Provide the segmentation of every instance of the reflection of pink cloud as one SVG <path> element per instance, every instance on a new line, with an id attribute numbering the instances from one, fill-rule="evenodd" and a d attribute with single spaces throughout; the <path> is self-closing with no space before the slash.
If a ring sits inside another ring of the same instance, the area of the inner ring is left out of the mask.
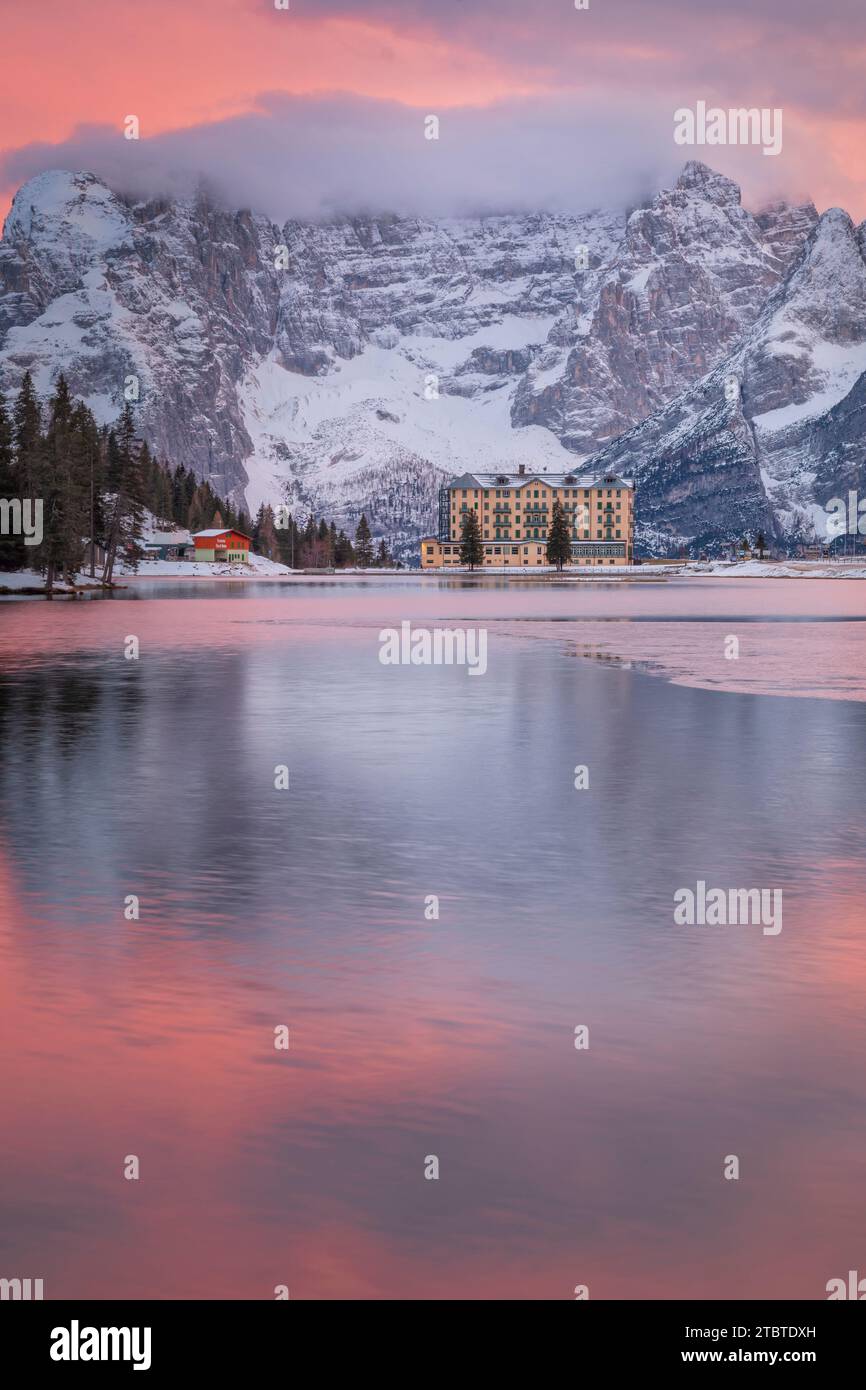
<path id="1" fill-rule="evenodd" d="M 0 858 L 0 1052 L 16 1061 L 3 1075 L 4 1141 L 0 1179 L 23 1216 L 5 1235 L 29 1270 L 34 1250 L 52 1297 L 267 1298 L 283 1282 L 297 1298 L 570 1299 L 575 1284 L 588 1282 L 593 1298 L 820 1297 L 827 1278 L 845 1268 L 845 1239 L 861 1197 L 858 1145 L 832 1129 L 832 1091 L 857 1086 L 863 1024 L 862 864 L 828 863 L 786 927 L 794 954 L 780 959 L 777 943 L 711 942 L 672 1014 L 656 998 L 649 978 L 624 1008 L 615 972 L 592 985 L 596 1048 L 580 1060 L 567 1044 L 571 1021 L 539 1009 L 539 995 L 493 981 L 485 950 L 452 941 L 428 948 L 421 973 L 405 933 L 367 934 L 357 955 L 327 942 L 291 962 L 291 937 L 250 948 L 249 923 L 203 939 L 166 914 L 136 925 L 94 916 L 86 927 L 32 916 L 5 855 Z M 721 1181 L 720 1153 L 740 1149 L 745 1170 L 740 1185 Z M 424 1183 L 420 1160 L 430 1149 L 444 1158 L 440 1184 Z M 130 1151 L 142 1158 L 141 1184 L 124 1184 L 120 1162 Z M 285 1020 L 293 1031 L 289 1054 L 273 1052 L 272 1025 Z M 789 1060 L 797 1048 L 794 1091 Z"/>

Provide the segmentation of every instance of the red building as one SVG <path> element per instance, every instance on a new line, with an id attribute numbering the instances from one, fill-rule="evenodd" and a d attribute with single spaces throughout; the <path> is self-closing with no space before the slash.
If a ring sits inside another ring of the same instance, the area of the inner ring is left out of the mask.
<path id="1" fill-rule="evenodd" d="M 206 529 L 194 534 L 195 560 L 203 562 L 223 561 L 227 563 L 248 561 L 251 542 L 251 538 L 232 528 Z"/>

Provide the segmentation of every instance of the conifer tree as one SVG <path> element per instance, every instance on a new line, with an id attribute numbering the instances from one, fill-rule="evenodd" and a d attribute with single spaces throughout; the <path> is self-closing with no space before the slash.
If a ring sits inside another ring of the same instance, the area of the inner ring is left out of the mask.
<path id="1" fill-rule="evenodd" d="M 116 430 L 112 429 L 109 433 L 107 441 L 105 470 L 106 488 L 110 494 L 116 494 L 121 485 L 122 474 L 123 470 Z"/>
<path id="2" fill-rule="evenodd" d="M 371 535 L 366 515 L 362 513 L 356 529 L 355 540 L 355 561 L 359 568 L 367 568 L 372 565 L 374 556 Z"/>
<path id="3" fill-rule="evenodd" d="M 276 529 L 277 543 L 277 556 L 280 562 L 289 567 L 292 567 L 297 541 L 297 528 L 292 514 L 282 514 L 286 524 Z M 244 528 L 239 521 L 240 530 Z"/>
<path id="4" fill-rule="evenodd" d="M 142 467 L 142 454 L 145 464 L 149 465 L 149 452 L 137 440 L 135 421 L 131 407 L 127 401 L 120 418 L 116 432 L 116 489 L 110 506 L 106 539 L 106 555 L 102 579 L 104 585 L 111 585 L 118 551 L 123 551 L 125 563 L 135 570 L 142 553 L 140 543 L 144 528 L 145 488 Z"/>
<path id="5" fill-rule="evenodd" d="M 15 472 L 17 480 L 17 496 L 23 505 L 28 502 L 32 510 L 41 499 L 43 506 L 43 530 L 45 509 L 44 500 L 37 490 L 42 468 L 44 443 L 42 433 L 42 423 L 40 406 L 34 390 L 31 373 L 26 371 L 13 407 L 12 427 L 15 458 Z M 42 568 L 42 557 L 36 553 L 40 548 L 24 545 L 23 537 L 18 537 L 19 546 L 13 548 L 22 564 L 35 568 Z"/>
<path id="6" fill-rule="evenodd" d="M 301 567 L 306 567 L 314 564 L 315 556 L 315 550 L 316 530 L 314 517 L 311 513 L 303 530 L 300 540 Z"/>
<path id="7" fill-rule="evenodd" d="M 555 500 L 553 505 L 550 528 L 547 536 L 546 556 L 548 563 L 555 565 L 557 570 L 561 572 L 564 564 L 571 560 L 571 541 L 568 523 L 561 501 Z"/>
<path id="8" fill-rule="evenodd" d="M 167 524 L 170 530 L 173 519 L 173 493 L 170 474 L 166 466 L 154 461 L 155 478 L 154 483 L 154 494 L 151 509 L 157 518 Z"/>
<path id="9" fill-rule="evenodd" d="M 260 553 L 259 549 L 261 533 L 264 517 L 264 503 L 261 503 L 254 522 L 251 536 L 252 548 L 254 552 Z"/>
<path id="10" fill-rule="evenodd" d="M 185 489 L 186 470 L 183 464 L 178 464 L 174 471 L 171 488 L 172 494 L 172 519 L 178 526 L 186 526 L 188 517 L 188 501 Z"/>
<path id="11" fill-rule="evenodd" d="M 188 470 L 184 482 L 184 487 L 186 502 L 186 512 L 188 516 L 197 488 L 196 478 L 192 470 Z M 193 529 L 190 522 L 189 529 Z"/>
<path id="12" fill-rule="evenodd" d="M 17 472 L 21 497 L 35 498 L 34 482 L 42 450 L 42 430 L 40 406 L 35 394 L 31 374 L 26 371 L 13 409 L 13 432 Z"/>
<path id="13" fill-rule="evenodd" d="M 339 567 L 351 567 L 355 561 L 354 549 L 344 530 L 341 529 L 338 534 L 334 552 L 335 558 L 335 564 Z"/>
<path id="14" fill-rule="evenodd" d="M 12 422 L 0 396 L 0 504 L 4 501 L 11 503 L 22 501 L 13 448 L 13 433 Z M 22 534 L 12 534 L 11 521 L 6 534 L 0 532 L 0 570 L 18 570 L 27 564 L 26 548 Z"/>
<path id="15" fill-rule="evenodd" d="M 82 440 L 73 424 L 74 406 L 65 377 L 61 374 L 58 378 L 50 406 L 47 432 L 34 475 L 37 496 L 43 500 L 42 541 L 37 550 L 46 575 L 46 595 L 51 598 L 57 577 L 73 582 L 83 560 L 85 538 L 89 516 L 89 478 L 85 476 L 86 463 Z"/>
<path id="16" fill-rule="evenodd" d="M 461 527 L 459 557 L 462 564 L 467 565 L 471 572 L 477 565 L 483 565 L 484 554 L 477 512 L 471 507 L 461 516 Z"/>
<path id="17" fill-rule="evenodd" d="M 207 494 L 207 490 L 203 484 L 196 486 L 193 475 L 188 474 L 187 491 L 189 484 L 189 479 L 193 480 L 193 489 L 188 508 L 188 528 L 192 534 L 210 527 L 212 508 Z"/>
<path id="18" fill-rule="evenodd" d="M 273 510 L 270 504 L 264 504 L 260 510 L 261 518 L 258 528 L 258 543 L 255 548 L 256 552 L 272 560 L 276 558 L 278 550 L 278 541 Z"/>
<path id="19" fill-rule="evenodd" d="M 324 567 L 330 567 L 332 563 L 332 556 L 330 530 L 326 521 L 323 516 L 319 524 L 316 537 L 317 565 Z"/>
<path id="20" fill-rule="evenodd" d="M 78 458 L 77 466 L 85 494 L 87 553 L 90 577 L 95 577 L 95 556 L 96 538 L 104 534 L 105 518 L 103 497 L 104 489 L 104 453 L 101 433 L 91 412 L 81 401 L 73 409 L 72 424 Z"/>

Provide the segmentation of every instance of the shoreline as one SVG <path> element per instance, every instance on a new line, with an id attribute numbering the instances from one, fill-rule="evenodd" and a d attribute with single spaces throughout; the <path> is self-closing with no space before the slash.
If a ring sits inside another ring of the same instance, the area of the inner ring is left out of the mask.
<path id="1" fill-rule="evenodd" d="M 268 562 L 262 569 L 191 566 L 184 563 L 158 562 L 160 569 L 118 574 L 118 581 L 107 589 L 86 575 L 73 587 L 63 584 L 56 585 L 52 597 L 73 599 L 94 594 L 110 595 L 146 583 L 280 584 L 368 580 L 441 582 L 456 579 L 463 581 L 510 581 L 516 585 L 536 584 L 665 583 L 671 580 L 789 579 L 866 580 L 866 563 L 847 562 L 833 564 L 817 561 L 772 561 L 654 563 L 613 568 L 557 569 L 547 566 L 524 570 L 510 567 L 487 567 L 471 571 L 465 568 L 401 569 L 287 570 Z M 47 598 L 45 587 L 38 584 L 35 572 L 19 571 L 0 574 L 0 598 Z"/>

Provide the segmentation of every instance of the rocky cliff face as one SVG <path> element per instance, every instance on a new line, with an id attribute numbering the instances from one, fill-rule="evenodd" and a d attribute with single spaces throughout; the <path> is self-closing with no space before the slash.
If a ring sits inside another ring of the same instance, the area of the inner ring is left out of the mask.
<path id="1" fill-rule="evenodd" d="M 155 447 L 255 509 L 261 500 L 288 500 L 352 526 L 365 509 L 375 532 L 407 546 L 434 523 L 440 477 L 470 467 L 568 468 L 589 455 L 618 456 L 642 479 L 639 509 L 645 538 L 720 537 L 730 528 L 801 534 L 826 473 L 858 474 L 859 356 L 864 319 L 852 254 L 862 266 L 861 240 L 841 213 L 817 223 L 814 208 L 777 204 L 754 216 L 742 208 L 737 186 L 698 163 L 689 163 L 674 187 L 634 211 L 430 221 L 382 216 L 278 227 L 248 212 L 228 213 L 205 201 L 131 203 L 89 174 L 47 173 L 20 189 L 0 240 L 0 385 L 12 392 L 28 367 L 45 395 L 60 369 L 102 420 L 117 416 L 130 377 L 140 382 L 140 424 Z M 737 372 L 744 381 L 736 412 L 724 396 L 724 376 Z M 780 318 L 783 304 L 800 317 L 793 328 Z M 692 427 L 713 444 L 683 443 Z M 826 410 L 801 409 L 824 392 Z"/>
<path id="2" fill-rule="evenodd" d="M 660 193 L 649 206 L 632 212 L 615 256 L 580 282 L 576 304 L 560 317 L 550 336 L 550 347 L 529 367 L 515 397 L 514 424 L 541 423 L 557 432 L 567 447 L 583 454 L 592 453 L 658 409 L 715 365 L 749 328 L 791 264 L 816 218 L 815 209 L 778 205 L 757 219 L 741 208 L 739 187 L 697 162 L 687 164 L 673 190 Z"/>
<path id="3" fill-rule="evenodd" d="M 843 211 L 833 208 L 819 219 L 795 265 L 737 347 L 687 392 L 599 453 L 598 464 L 635 472 L 641 499 L 641 530 L 645 544 L 669 548 L 685 542 L 718 550 L 721 539 L 760 530 L 784 544 L 825 534 L 828 501 L 863 485 L 866 451 L 863 429 L 866 392 L 866 237 Z"/>
<path id="4" fill-rule="evenodd" d="M 114 419 L 122 406 L 127 377 L 137 378 L 142 426 L 161 454 L 186 463 L 218 485 L 237 490 L 244 482 L 243 461 L 250 451 L 235 389 L 245 362 L 269 352 L 279 313 L 279 285 L 272 271 L 274 228 L 247 213 L 226 214 L 205 203 L 129 205 L 89 174 L 55 173 L 40 175 L 19 190 L 5 226 L 0 252 L 0 370 L 5 388 L 13 387 L 26 368 L 32 369 L 38 389 L 46 395 L 58 370 L 64 370 L 74 392 L 85 397 L 102 420 Z"/>

